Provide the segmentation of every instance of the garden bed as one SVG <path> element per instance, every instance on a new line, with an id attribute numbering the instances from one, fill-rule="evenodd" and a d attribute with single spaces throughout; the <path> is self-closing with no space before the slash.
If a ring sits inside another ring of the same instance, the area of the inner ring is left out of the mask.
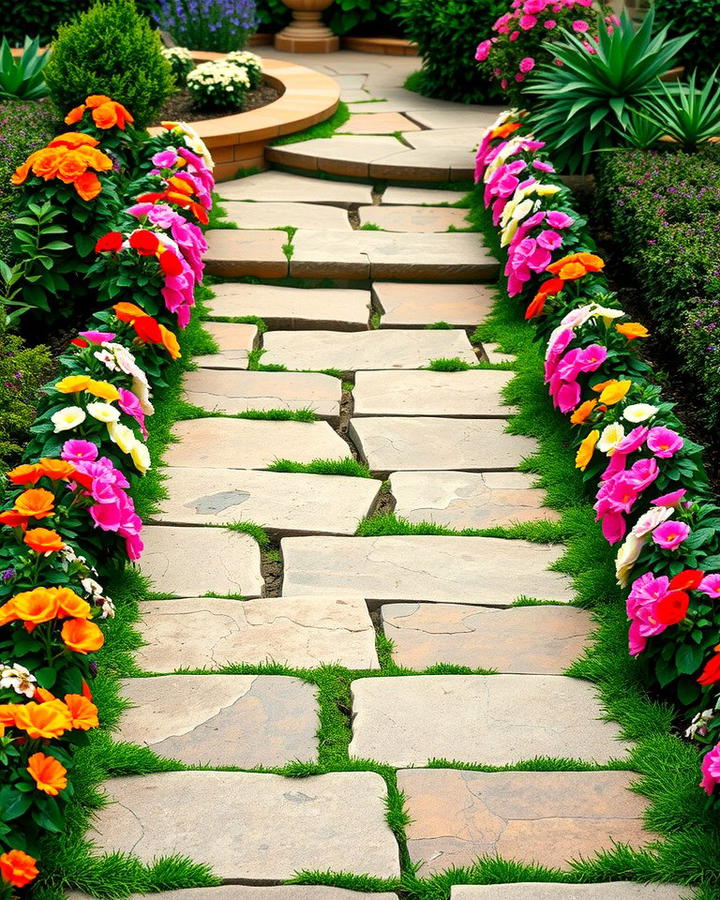
<path id="1" fill-rule="evenodd" d="M 188 89 L 179 90 L 170 97 L 153 124 L 157 126 L 163 121 L 168 120 L 173 121 L 196 122 L 214 119 L 220 116 L 233 115 L 259 109 L 277 101 L 283 95 L 278 86 L 264 81 L 258 88 L 248 91 L 241 107 L 234 110 L 218 112 L 205 109 L 198 109 L 193 102 L 192 96 Z"/>

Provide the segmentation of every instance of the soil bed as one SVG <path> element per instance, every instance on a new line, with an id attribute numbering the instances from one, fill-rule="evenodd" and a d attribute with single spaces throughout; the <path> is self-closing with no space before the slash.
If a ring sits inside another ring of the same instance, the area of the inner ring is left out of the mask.
<path id="1" fill-rule="evenodd" d="M 242 107 L 217 109 L 199 108 L 193 105 L 192 97 L 187 89 L 183 89 L 173 94 L 167 101 L 153 125 L 158 125 L 165 120 L 174 121 L 195 122 L 245 112 L 267 106 L 280 98 L 281 92 L 275 87 L 264 81 L 258 88 L 248 92 Z"/>

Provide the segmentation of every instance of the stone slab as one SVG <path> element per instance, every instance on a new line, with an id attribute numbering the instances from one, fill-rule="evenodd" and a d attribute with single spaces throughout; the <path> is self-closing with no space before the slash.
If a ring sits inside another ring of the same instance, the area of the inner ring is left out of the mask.
<path id="1" fill-rule="evenodd" d="M 386 231 L 408 233 L 441 233 L 456 229 L 467 229 L 469 224 L 466 218 L 467 210 L 444 207 L 412 206 L 394 207 L 390 206 L 360 207 L 358 211 L 361 225 L 374 224 Z"/>
<path id="2" fill-rule="evenodd" d="M 498 344 L 490 342 L 483 342 L 482 348 L 488 360 L 492 364 L 514 363 L 516 359 L 515 355 L 499 352 L 498 349 Z"/>
<path id="3" fill-rule="evenodd" d="M 355 231 L 350 234 L 331 232 L 324 233 L 309 229 L 300 229 L 294 236 L 290 273 L 292 277 L 307 278 L 368 279 L 370 275 L 370 259 L 364 247 L 362 236 L 367 233 Z"/>
<path id="4" fill-rule="evenodd" d="M 475 284 L 405 284 L 397 282 L 377 282 L 373 283 L 373 295 L 383 312 L 381 328 L 423 327 L 441 322 L 465 328 L 473 328 L 486 320 L 493 306 L 493 288 Z"/>
<path id="5" fill-rule="evenodd" d="M 457 191 L 442 189 L 422 188 L 390 185 L 386 188 L 382 196 L 381 205 L 428 205 L 453 204 L 462 199 L 464 195 L 464 191 Z"/>
<path id="6" fill-rule="evenodd" d="M 694 889 L 675 885 L 641 884 L 629 882 L 617 882 L 594 884 L 571 884 L 529 882 L 521 884 L 475 885 L 459 885 L 451 887 L 451 900 L 691 900 Z"/>
<path id="7" fill-rule="evenodd" d="M 163 458 L 168 466 L 202 468 L 264 469 L 278 458 L 287 458 L 290 451 L 295 462 L 310 462 L 315 459 L 344 459 L 349 455 L 348 446 L 326 422 L 304 422 L 261 420 L 247 420 L 218 417 L 205 418 L 178 422 L 173 426 L 172 433 L 177 442 L 169 445 Z"/>
<path id="8" fill-rule="evenodd" d="M 397 132 L 412 132 L 421 130 L 419 126 L 400 113 L 389 112 L 371 113 L 373 112 L 364 113 L 356 112 L 351 115 L 349 120 L 341 126 L 340 133 L 360 135 L 375 134 L 393 134 Z"/>
<path id="9" fill-rule="evenodd" d="M 349 433 L 362 458 L 373 472 L 388 473 L 399 470 L 406 471 L 433 470 L 497 471 L 517 469 L 524 458 L 535 452 L 536 440 L 527 437 L 505 433 L 506 424 L 503 420 L 483 419 L 424 417 L 367 416 L 351 419 Z"/>
<path id="10" fill-rule="evenodd" d="M 288 260 L 282 248 L 288 241 L 288 235 L 281 231 L 210 229 L 206 234 L 208 250 L 204 258 L 207 273 L 217 276 L 230 277 L 254 276 L 264 278 L 282 278 L 288 274 Z"/>
<path id="11" fill-rule="evenodd" d="M 495 766 L 510 765 L 540 757 L 571 758 L 601 765 L 625 756 L 631 747 L 621 740 L 618 724 L 600 720 L 603 713 L 594 685 L 586 681 L 559 675 L 419 675 L 362 679 L 352 682 L 353 714 L 353 735 L 349 750 L 350 756 L 374 760 L 394 766 L 424 766 L 435 758 Z"/>
<path id="12" fill-rule="evenodd" d="M 477 129 L 480 138 L 484 129 L 491 124 L 504 109 L 500 106 L 464 107 L 459 104 L 452 106 L 445 106 L 435 103 L 433 107 L 426 105 L 413 106 L 411 101 L 407 106 L 406 112 L 409 118 L 427 129 Z"/>
<path id="13" fill-rule="evenodd" d="M 641 821 L 648 802 L 629 789 L 638 776 L 634 773 L 619 771 L 573 772 L 513 772 L 491 773 L 437 769 L 398 771 L 398 788 L 405 792 L 407 810 L 412 821 L 407 828 L 409 854 L 412 860 L 422 864 L 419 878 L 457 866 L 470 866 L 481 855 L 497 855 L 520 863 L 567 868 L 569 859 L 593 858 L 597 851 L 612 850 L 615 842 L 639 848 L 658 836 L 645 830 Z"/>
<path id="14" fill-rule="evenodd" d="M 306 202 L 337 206 L 346 208 L 354 204 L 372 203 L 372 189 L 370 185 L 337 182 L 276 171 L 269 171 L 239 179 L 220 183 L 217 189 L 222 200 L 252 200 L 266 202 Z"/>
<path id="15" fill-rule="evenodd" d="M 469 153 L 475 153 L 483 132 L 474 127 L 458 127 L 456 128 L 449 128 L 426 130 L 421 130 L 407 135 L 405 139 L 408 144 L 416 149 L 429 150 L 445 149 L 450 150 L 464 150 Z"/>
<path id="16" fill-rule="evenodd" d="M 379 492 L 382 482 L 372 479 L 330 475 L 235 470 L 208 468 L 167 468 L 165 485 L 168 496 L 160 502 L 160 512 L 154 517 L 156 521 L 184 525 L 219 525 L 246 520 L 262 526 L 271 535 L 304 535 L 318 533 L 353 536 L 360 520 L 370 512 Z"/>
<path id="17" fill-rule="evenodd" d="M 150 580 L 152 591 L 180 596 L 192 596 L 208 593 L 223 595 L 238 594 L 248 597 L 258 597 L 264 595 L 264 584 L 260 567 L 260 551 L 257 543 L 252 537 L 220 528 L 178 527 L 163 525 L 153 525 L 144 527 L 142 534 L 145 547 L 140 564 L 140 572 Z"/>
<path id="18" fill-rule="evenodd" d="M 521 596 L 566 603 L 572 598 L 570 586 L 565 577 L 548 569 L 563 554 L 563 547 L 494 538 L 413 535 L 403 536 L 332 538 L 301 537 L 284 539 L 281 544 L 284 561 L 284 594 L 289 595 L 320 595 L 333 590 L 355 591 L 370 601 L 400 600 L 498 606 L 508 606 Z"/>
<path id="19" fill-rule="evenodd" d="M 422 670 L 439 663 L 446 663 L 478 669 L 493 669 L 504 674 L 561 675 L 583 652 L 590 642 L 589 636 L 593 629 L 592 617 L 588 611 L 572 607 L 554 606 L 533 606 L 504 609 L 481 608 L 455 604 L 414 604 L 385 604 L 381 610 L 384 633 L 394 642 L 393 657 L 398 664 L 416 670 Z"/>
<path id="20" fill-rule="evenodd" d="M 544 506 L 545 494 L 543 490 L 532 487 L 535 477 L 521 472 L 492 472 L 478 473 L 421 471 L 393 473 L 390 478 L 391 492 L 397 501 L 395 514 L 412 522 L 431 522 L 459 530 L 487 528 L 537 520 L 558 521 L 561 515 L 554 510 Z"/>
<path id="21" fill-rule="evenodd" d="M 375 632 L 364 600 L 341 590 L 321 596 L 296 596 L 243 601 L 214 598 L 190 598 L 142 603 L 142 635 L 147 644 L 135 653 L 138 666 L 148 672 L 167 673 L 182 669 L 215 669 L 228 665 L 242 663 L 257 665 L 270 661 L 298 668 L 311 668 L 327 664 L 338 663 L 349 668 L 379 668 L 375 645 Z"/>
<path id="22" fill-rule="evenodd" d="M 194 362 L 200 367 L 204 368 L 245 370 L 248 366 L 248 354 L 255 347 L 258 336 L 258 330 L 255 325 L 242 323 L 209 322 L 205 321 L 203 327 L 215 342 L 218 348 L 217 354 L 205 354 L 194 357 Z"/>
<path id="23" fill-rule="evenodd" d="M 183 383 L 186 401 L 206 411 L 232 415 L 248 411 L 289 410 L 310 410 L 318 417 L 335 421 L 339 420 L 342 391 L 341 383 L 337 378 L 319 373 L 290 373 L 266 371 L 224 371 L 208 369 L 199 369 L 185 373 Z"/>
<path id="24" fill-rule="evenodd" d="M 399 900 L 396 893 L 374 893 L 358 892 L 334 887 L 314 885 L 284 885 L 263 887 L 232 884 L 209 888 L 195 888 L 141 895 L 135 894 L 131 895 L 130 900 Z M 67 895 L 67 900 L 92 900 L 88 895 L 73 892 Z"/>
<path id="25" fill-rule="evenodd" d="M 291 369 L 317 369 L 333 368 L 346 372 L 377 369 L 418 369 L 427 366 L 432 360 L 443 357 L 458 358 L 472 365 L 478 360 L 465 332 L 460 330 L 399 330 L 378 330 L 345 334 L 330 331 L 312 330 L 297 332 L 268 332 L 264 337 L 264 362 L 282 364 Z"/>
<path id="26" fill-rule="evenodd" d="M 400 875 L 398 847 L 385 818 L 386 785 L 380 775 L 369 772 L 335 773 L 298 779 L 259 773 L 190 771 L 115 778 L 103 784 L 110 803 L 96 814 L 90 837 L 98 852 L 134 853 L 145 865 L 172 854 L 187 856 L 191 848 L 194 862 L 207 864 L 220 879 L 264 884 L 289 880 L 299 870 L 336 870 L 390 879 Z"/>
<path id="27" fill-rule="evenodd" d="M 268 148 L 267 157 L 270 162 L 310 171 L 322 171 L 331 174 L 353 177 L 368 177 L 370 163 L 407 147 L 394 136 L 366 135 L 336 135 L 330 138 L 320 138 Z"/>
<path id="28" fill-rule="evenodd" d="M 261 317 L 270 329 L 315 329 L 322 328 L 346 331 L 367 330 L 370 316 L 371 295 L 369 291 L 346 289 L 308 289 L 256 284 L 221 283 L 213 286 L 214 297 L 208 303 L 209 316 L 227 318 L 255 315 Z"/>
<path id="29" fill-rule="evenodd" d="M 311 228 L 319 230 L 352 231 L 347 212 L 339 208 L 310 203 L 237 201 L 223 203 L 226 214 L 224 218 L 236 224 L 239 229 L 275 229 L 289 226 Z"/>
<path id="30" fill-rule="evenodd" d="M 515 408 L 505 404 L 502 399 L 502 391 L 515 373 L 504 371 L 480 370 L 468 370 L 456 372 L 422 371 L 366 371 L 358 373 L 353 391 L 354 405 L 353 416 L 416 416 L 506 418 L 516 412 Z"/>

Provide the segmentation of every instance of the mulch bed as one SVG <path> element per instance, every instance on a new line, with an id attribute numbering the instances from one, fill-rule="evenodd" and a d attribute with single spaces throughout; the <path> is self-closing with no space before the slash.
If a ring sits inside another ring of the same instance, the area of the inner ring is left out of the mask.
<path id="1" fill-rule="evenodd" d="M 241 107 L 220 110 L 202 109 L 194 107 L 190 93 L 186 88 L 171 95 L 161 111 L 155 124 L 159 124 L 162 120 L 195 122 L 257 109 L 270 104 L 277 100 L 281 95 L 280 91 L 265 81 L 258 88 L 251 91 L 246 95 L 245 101 Z"/>

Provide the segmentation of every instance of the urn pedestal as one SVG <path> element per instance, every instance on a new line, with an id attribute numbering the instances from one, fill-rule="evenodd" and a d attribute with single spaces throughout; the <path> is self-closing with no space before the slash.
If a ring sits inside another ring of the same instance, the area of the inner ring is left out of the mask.
<path id="1" fill-rule="evenodd" d="M 274 44 L 276 49 L 296 53 L 326 53 L 335 51 L 339 49 L 339 39 L 322 21 L 321 15 L 323 10 L 331 6 L 334 0 L 283 0 L 284 4 L 293 11 L 293 21 L 284 29 L 275 35 Z"/>

